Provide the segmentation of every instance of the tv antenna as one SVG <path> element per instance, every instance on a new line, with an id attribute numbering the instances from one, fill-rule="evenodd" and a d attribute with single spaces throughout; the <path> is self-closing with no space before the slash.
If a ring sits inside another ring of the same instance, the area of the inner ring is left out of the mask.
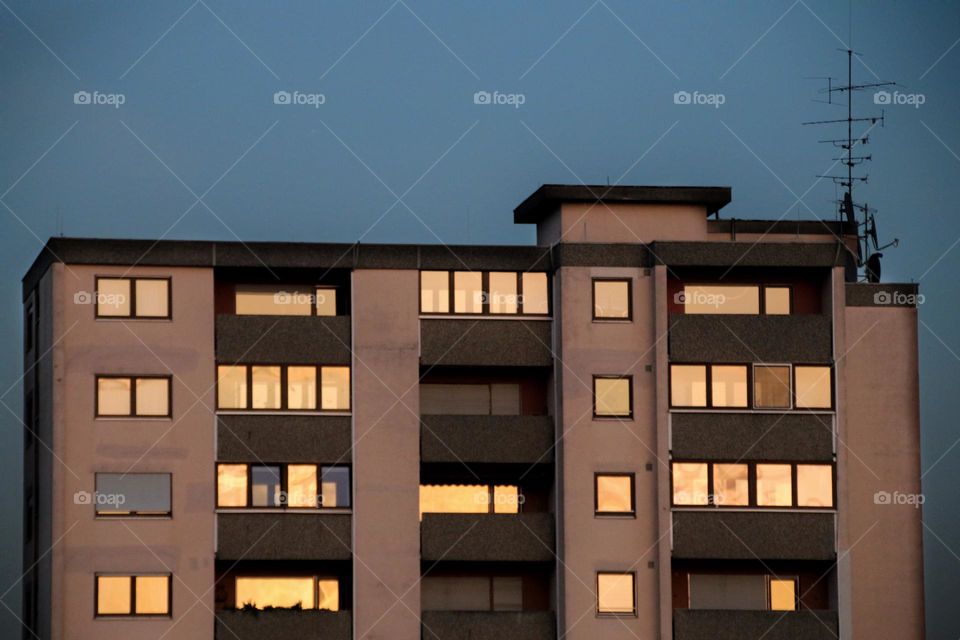
<path id="1" fill-rule="evenodd" d="M 872 160 L 872 154 L 866 154 L 860 149 L 869 143 L 869 132 L 879 124 L 882 128 L 885 123 L 885 113 L 882 108 L 879 115 L 855 116 L 853 108 L 854 94 L 868 89 L 881 90 L 885 87 L 896 86 L 895 82 L 883 81 L 855 84 L 853 78 L 853 57 L 862 55 L 850 48 L 840 49 L 847 55 L 847 74 L 846 85 L 831 77 L 819 78 L 826 81 L 826 87 L 819 90 L 827 99 L 816 101 L 843 106 L 837 99 L 842 94 L 846 95 L 846 118 L 812 121 L 801 123 L 805 125 L 831 125 L 846 124 L 846 137 L 818 140 L 823 144 L 829 144 L 840 153 L 832 159 L 846 166 L 845 175 L 827 174 L 816 177 L 829 179 L 845 191 L 838 202 L 837 219 L 855 226 L 857 230 L 857 246 L 854 260 L 852 279 L 856 279 L 856 269 L 864 269 L 863 278 L 869 282 L 879 282 L 881 250 L 899 244 L 898 238 L 882 246 L 878 242 L 875 211 L 865 203 L 859 205 L 853 197 L 855 183 L 868 183 L 869 174 L 855 175 L 855 167 Z M 877 92 L 875 96 L 889 96 L 888 92 Z M 875 98 L 875 103 L 882 104 L 889 101 Z"/>

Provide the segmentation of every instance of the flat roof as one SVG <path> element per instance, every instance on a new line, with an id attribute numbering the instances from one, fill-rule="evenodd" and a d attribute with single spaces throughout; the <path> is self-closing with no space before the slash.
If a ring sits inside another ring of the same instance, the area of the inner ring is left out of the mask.
<path id="1" fill-rule="evenodd" d="M 714 186 L 676 186 L 578 185 L 544 184 L 530 195 L 514 209 L 514 222 L 520 224 L 536 223 L 555 211 L 558 205 L 565 202 L 591 202 L 654 204 L 690 204 L 705 206 L 707 216 L 717 212 L 723 207 L 731 202 L 732 187 Z"/>

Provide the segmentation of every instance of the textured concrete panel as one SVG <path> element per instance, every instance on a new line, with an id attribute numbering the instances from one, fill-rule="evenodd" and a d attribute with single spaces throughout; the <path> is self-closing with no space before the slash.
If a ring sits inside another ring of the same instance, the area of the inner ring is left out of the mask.
<path id="1" fill-rule="evenodd" d="M 320 638 L 327 640 L 351 640 L 351 611 L 334 612 L 309 610 L 305 611 L 279 610 L 262 611 L 220 610 L 217 614 L 215 640 L 306 640 Z"/>
<path id="2" fill-rule="evenodd" d="M 832 416 L 815 414 L 761 414 L 716 412 L 712 413 L 671 413 L 672 455 L 675 459 L 713 460 L 735 460 L 742 459 L 831 462 L 833 458 Z"/>
<path id="3" fill-rule="evenodd" d="M 673 557 L 688 559 L 797 560 L 831 560 L 835 558 L 835 516 L 831 513 L 732 511 L 692 511 L 676 510 L 673 515 Z"/>
<path id="4" fill-rule="evenodd" d="M 279 513 L 221 513 L 217 515 L 217 560 L 345 560 L 351 558 L 351 516 L 347 514 Z"/>
<path id="5" fill-rule="evenodd" d="M 915 307 L 918 301 L 919 285 L 915 283 L 881 283 L 877 284 L 858 283 L 845 285 L 846 293 L 846 307 Z"/>
<path id="6" fill-rule="evenodd" d="M 774 362 L 829 363 L 832 359 L 832 324 L 829 316 L 820 314 L 775 316 L 670 314 L 669 347 L 672 362 Z"/>
<path id="7" fill-rule="evenodd" d="M 350 464 L 351 460 L 351 418 L 347 416 L 267 415 L 219 415 L 218 419 L 217 440 L 217 460 L 221 462 L 237 462 L 280 461 L 287 463 L 309 462 Z"/>
<path id="8" fill-rule="evenodd" d="M 421 417 L 421 461 L 426 462 L 509 463 L 551 463 L 554 459 L 554 431 L 552 418 L 548 416 L 488 416 L 429 415 Z"/>
<path id="9" fill-rule="evenodd" d="M 839 638 L 837 613 L 832 611 L 803 611 L 791 612 L 769 611 L 707 610 L 675 609 L 673 613 L 674 625 L 674 640 L 750 640 L 762 638 L 766 640 L 826 640 Z"/>
<path id="10" fill-rule="evenodd" d="M 421 365 L 527 366 L 552 366 L 551 343 L 551 322 L 545 321 L 482 319 L 423 319 L 421 323 Z"/>
<path id="11" fill-rule="evenodd" d="M 554 265 L 561 266 L 647 267 L 652 265 L 652 258 L 647 247 L 639 244 L 576 243 L 565 243 L 557 243 L 552 249 Z"/>
<path id="12" fill-rule="evenodd" d="M 437 640 L 505 640 L 556 640 L 556 625 L 555 614 L 551 612 L 494 612 L 472 611 L 423 611 L 422 618 L 424 631 L 422 637 Z"/>
<path id="13" fill-rule="evenodd" d="M 298 316 L 240 316 L 223 314 L 216 317 L 216 355 L 218 362 L 306 364 L 350 364 L 350 316 L 324 317 Z"/>
<path id="14" fill-rule="evenodd" d="M 547 513 L 530 513 L 526 514 L 424 514 L 421 526 L 421 556 L 424 561 L 550 561 L 554 559 L 554 515 Z"/>
<path id="15" fill-rule="evenodd" d="M 777 242 L 761 243 L 739 242 L 654 242 L 651 248 L 657 262 L 673 267 L 682 266 L 713 266 L 764 267 L 768 266 L 785 267 L 826 267 L 841 266 L 845 263 L 846 251 L 839 243 L 793 243 Z"/>

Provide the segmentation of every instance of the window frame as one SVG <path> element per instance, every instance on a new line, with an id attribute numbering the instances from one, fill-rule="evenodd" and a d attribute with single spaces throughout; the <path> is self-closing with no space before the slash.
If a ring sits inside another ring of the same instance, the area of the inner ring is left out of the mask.
<path id="1" fill-rule="evenodd" d="M 591 321 L 603 323 L 609 322 L 616 323 L 628 323 L 633 322 L 633 278 L 629 277 L 591 277 Z M 604 316 L 597 316 L 596 293 L 596 284 L 599 282 L 625 282 L 627 285 L 627 309 L 628 313 L 626 318 L 620 318 Z"/>
<path id="2" fill-rule="evenodd" d="M 420 269 L 418 279 L 418 305 L 419 315 L 439 317 L 456 316 L 469 317 L 482 316 L 492 318 L 511 318 L 515 317 L 538 318 L 551 318 L 553 307 L 552 294 L 553 290 L 551 272 L 530 270 L 524 271 L 492 269 L 479 270 L 461 269 Z M 512 273 L 516 276 L 517 309 L 516 313 L 490 313 L 490 280 L 489 276 L 491 272 L 502 273 Z M 480 312 L 457 312 L 455 304 L 455 272 L 476 273 L 481 273 L 481 292 L 483 299 Z M 448 312 L 424 311 L 422 305 L 422 297 L 423 283 L 422 276 L 423 272 L 443 272 L 447 273 L 448 303 Z M 546 314 L 528 313 L 524 312 L 523 295 L 523 275 L 529 273 L 534 274 L 543 273 L 546 277 L 546 298 L 548 310 Z"/>
<path id="3" fill-rule="evenodd" d="M 622 617 L 634 618 L 638 616 L 637 587 L 637 580 L 636 571 L 630 570 L 626 571 L 598 570 L 595 575 L 596 597 L 596 604 L 595 609 L 597 618 L 624 618 Z M 632 604 L 633 608 L 632 612 L 602 611 L 600 599 L 600 575 L 628 576 L 632 577 Z"/>
<path id="4" fill-rule="evenodd" d="M 320 597 L 319 581 L 336 581 L 337 585 L 338 604 L 341 599 L 341 579 L 339 575 L 335 574 L 315 573 L 308 575 L 294 575 L 278 574 L 244 573 L 242 572 L 233 576 L 233 583 L 234 605 L 238 611 L 245 605 L 236 606 L 237 580 L 242 579 L 283 579 L 287 578 L 296 579 L 311 579 L 313 588 L 313 606 L 309 609 L 304 606 L 303 610 L 314 611 L 334 611 L 329 609 L 319 609 Z M 266 607 L 253 607 L 258 611 L 265 611 Z M 281 607 L 275 610 L 295 610 Z M 336 611 L 343 611 L 339 607 Z"/>
<path id="5" fill-rule="evenodd" d="M 233 311 L 231 315 L 244 317 L 249 316 L 274 317 L 338 317 L 340 308 L 339 291 L 342 286 L 321 283 L 315 284 L 297 284 L 289 283 L 276 289 L 274 293 L 290 293 L 301 294 L 297 289 L 309 289 L 310 293 L 305 294 L 312 297 L 309 314 L 243 314 L 237 313 L 236 308 L 237 297 L 239 293 L 238 288 L 258 286 L 269 286 L 272 290 L 272 285 L 253 282 L 237 282 L 232 285 L 232 295 Z M 334 315 L 332 316 L 318 314 L 317 306 L 321 290 L 334 291 Z"/>
<path id="6" fill-rule="evenodd" d="M 795 289 L 794 285 L 774 282 L 765 283 L 753 282 L 732 282 L 727 283 L 694 281 L 690 282 L 679 282 L 680 288 L 678 293 L 686 294 L 685 290 L 687 286 L 696 287 L 715 287 L 719 286 L 738 287 L 758 287 L 758 314 L 728 314 L 714 313 L 692 314 L 688 315 L 734 315 L 757 316 L 772 316 L 795 315 L 795 304 L 794 299 Z M 766 309 L 766 290 L 768 288 L 784 288 L 788 290 L 788 306 L 789 310 L 787 314 L 767 314 Z M 683 315 L 687 315 L 685 303 L 681 307 Z"/>
<path id="7" fill-rule="evenodd" d="M 794 574 L 788 575 L 777 575 L 765 574 L 766 599 L 767 611 L 789 612 L 800 611 L 802 604 L 802 595 L 800 591 L 800 584 L 799 575 Z M 774 581 L 792 581 L 794 585 L 794 608 L 785 610 L 783 609 L 773 609 L 772 604 L 772 594 L 771 583 Z"/>
<path id="8" fill-rule="evenodd" d="M 154 618 L 172 618 L 173 604 L 173 581 L 171 572 L 122 573 L 118 572 L 94 572 L 94 587 L 93 610 L 95 619 Z M 165 577 L 167 581 L 167 613 L 162 613 L 145 614 L 136 612 L 136 577 Z M 129 579 L 130 601 L 130 613 L 101 614 L 98 610 L 100 592 L 99 587 L 99 577 L 124 577 Z"/>
<path id="9" fill-rule="evenodd" d="M 280 412 L 289 413 L 314 414 L 320 413 L 329 414 L 351 414 L 353 410 L 353 373 L 351 364 L 272 363 L 252 362 L 235 363 L 215 362 L 215 384 L 216 412 L 237 412 L 267 414 Z M 280 408 L 253 408 L 253 367 L 280 367 Z M 288 367 L 315 368 L 315 380 L 316 408 L 289 408 Z M 347 397 L 350 405 L 345 409 L 322 409 L 322 374 L 324 368 L 348 368 L 348 382 Z M 229 367 L 244 367 L 244 375 L 246 390 L 244 408 L 222 408 L 219 404 L 219 385 L 220 381 L 219 370 L 220 366 Z"/>
<path id="10" fill-rule="evenodd" d="M 93 302 L 95 319 L 100 320 L 172 320 L 173 307 L 172 284 L 172 276 L 130 276 L 120 275 L 116 276 L 106 275 L 96 275 L 94 279 L 94 298 Z M 144 315 L 139 315 L 137 311 L 136 280 L 162 280 L 167 282 L 167 312 L 166 316 Z M 99 308 L 99 293 L 101 280 L 127 280 L 130 284 L 130 314 L 125 316 L 115 315 L 101 315 Z"/>
<path id="11" fill-rule="evenodd" d="M 794 286 L 789 284 L 770 283 L 766 283 L 761 286 L 761 311 L 760 315 L 765 316 L 780 316 L 787 315 L 791 316 L 795 315 L 794 294 L 795 290 Z M 788 289 L 788 312 L 785 314 L 775 314 L 767 313 L 766 309 L 767 293 L 767 288 L 782 289 Z"/>
<path id="12" fill-rule="evenodd" d="M 287 510 L 308 512 L 317 511 L 352 510 L 353 506 L 353 482 L 352 465 L 336 463 L 288 462 L 272 462 L 268 461 L 242 462 L 222 461 L 218 460 L 214 465 L 215 511 L 247 511 L 254 510 L 283 511 Z M 287 467 L 291 465 L 296 466 L 311 466 L 315 467 L 318 498 L 322 493 L 323 470 L 330 468 L 345 468 L 347 472 L 348 490 L 350 497 L 350 504 L 346 506 L 325 507 L 319 500 L 317 507 L 299 506 L 292 506 L 288 505 L 289 488 Z M 218 473 L 220 465 L 243 465 L 246 469 L 246 504 L 242 506 L 221 506 L 219 500 L 219 480 Z M 279 467 L 280 471 L 279 481 L 281 496 L 280 504 L 273 506 L 256 506 L 252 505 L 253 487 L 253 467 Z"/>
<path id="13" fill-rule="evenodd" d="M 835 370 L 833 363 L 783 362 L 680 362 L 670 361 L 668 365 L 668 386 L 669 410 L 721 412 L 796 412 L 823 413 L 836 412 L 836 390 L 834 382 Z M 747 366 L 747 405 L 743 407 L 713 406 L 713 366 Z M 756 379 L 755 372 L 756 367 L 789 367 L 790 406 L 781 408 L 756 406 L 754 383 Z M 706 367 L 706 404 L 702 406 L 678 405 L 673 404 L 673 366 L 691 366 Z M 829 370 L 830 407 L 801 407 L 797 405 L 796 368 L 824 368 Z"/>
<path id="14" fill-rule="evenodd" d="M 794 366 L 792 363 L 772 362 L 755 362 L 751 364 L 748 374 L 750 376 L 748 381 L 750 394 L 750 408 L 754 410 L 763 411 L 792 411 L 796 408 L 795 403 Z M 789 403 L 787 407 L 759 407 L 756 403 L 756 370 L 759 366 L 768 368 L 777 367 L 786 367 L 788 370 L 788 389 Z"/>
<path id="15" fill-rule="evenodd" d="M 820 363 L 798 362 L 800 363 L 793 363 L 791 369 L 791 391 L 793 407 L 798 411 L 803 412 L 831 412 L 836 410 L 835 368 L 833 363 L 826 364 Z M 799 407 L 797 404 L 797 396 L 796 373 L 797 368 L 827 368 L 829 372 L 830 402 L 828 407 Z"/>
<path id="16" fill-rule="evenodd" d="M 169 483 L 169 508 L 167 512 L 163 513 L 154 513 L 150 512 L 142 514 L 132 511 L 122 514 L 100 513 L 97 509 L 96 499 L 93 500 L 94 514 L 96 519 L 113 520 L 128 518 L 142 519 L 146 520 L 151 519 L 173 519 L 173 472 L 136 472 L 122 473 L 119 475 L 166 475 Z M 104 475 L 117 475 L 117 472 L 103 471 L 96 471 L 94 474 L 94 496 L 97 492 L 97 476 Z"/>
<path id="17" fill-rule="evenodd" d="M 804 511 L 837 511 L 837 466 L 835 461 L 825 462 L 774 459 L 752 460 L 720 459 L 711 460 L 670 459 L 670 509 L 687 510 L 691 509 L 748 510 L 774 511 L 779 510 Z M 757 478 L 756 467 L 758 465 L 789 465 L 791 482 L 791 506 L 758 505 L 757 497 Z M 832 505 L 828 507 L 799 506 L 798 494 L 797 471 L 798 465 L 813 466 L 829 466 L 831 470 L 831 495 Z M 707 464 L 707 503 L 694 505 L 678 504 L 674 502 L 674 479 L 673 466 L 677 463 Z M 715 499 L 716 495 L 714 479 L 714 467 L 718 464 L 739 464 L 748 466 L 748 505 L 726 505 L 718 504 Z"/>
<path id="18" fill-rule="evenodd" d="M 611 420 L 615 421 L 634 420 L 634 403 L 633 374 L 594 374 L 592 377 L 592 415 L 594 420 Z M 596 382 L 598 379 L 617 380 L 627 380 L 629 409 L 628 414 L 597 414 L 597 389 Z"/>
<path id="19" fill-rule="evenodd" d="M 594 516 L 598 518 L 636 518 L 636 476 L 635 472 L 594 472 Z M 629 478 L 630 484 L 630 511 L 601 511 L 599 508 L 599 477 Z"/>
<path id="20" fill-rule="evenodd" d="M 160 420 L 173 419 L 173 376 L 169 374 L 94 374 L 94 419 L 156 419 Z M 167 379 L 167 411 L 166 415 L 152 414 L 137 414 L 136 397 L 137 393 L 136 384 L 137 379 Z M 99 401 L 99 383 L 100 379 L 121 380 L 130 380 L 130 414 L 100 414 Z"/>

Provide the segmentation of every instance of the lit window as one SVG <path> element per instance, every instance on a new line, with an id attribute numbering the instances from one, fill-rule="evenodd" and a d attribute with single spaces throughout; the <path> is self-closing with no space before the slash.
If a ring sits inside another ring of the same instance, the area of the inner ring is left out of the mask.
<path id="1" fill-rule="evenodd" d="M 315 579 L 311 577 L 237 577 L 235 584 L 235 606 L 239 609 L 249 605 L 261 610 L 266 607 L 283 608 L 291 608 L 299 606 L 304 609 L 315 609 Z"/>
<path id="2" fill-rule="evenodd" d="M 679 365 L 673 364 L 670 370 L 671 398 L 671 405 L 677 407 L 707 407 L 707 386 L 706 382 L 707 374 L 705 365 Z"/>
<path id="3" fill-rule="evenodd" d="M 522 500 L 518 487 L 511 485 L 495 485 L 493 495 L 493 509 L 494 513 L 507 514 L 514 514 L 519 513 L 520 507 Z"/>
<path id="4" fill-rule="evenodd" d="M 618 280 L 594 279 L 593 284 L 593 319 L 631 320 L 631 281 L 627 279 Z"/>
<path id="5" fill-rule="evenodd" d="M 512 272 L 489 272 L 489 308 L 491 314 L 516 314 L 518 310 L 517 274 Z"/>
<path id="6" fill-rule="evenodd" d="M 747 392 L 747 367 L 739 365 L 712 365 L 711 370 L 711 398 L 713 407 L 748 407 Z"/>
<path id="7" fill-rule="evenodd" d="M 322 578 L 318 580 L 318 609 L 334 611 L 339 611 L 339 583 L 337 579 L 326 579 Z"/>
<path id="8" fill-rule="evenodd" d="M 632 378 L 628 377 L 594 377 L 594 415 L 598 417 L 632 417 L 632 392 L 631 388 Z"/>
<path id="9" fill-rule="evenodd" d="M 97 575 L 96 580 L 96 612 L 98 616 L 170 616 L 170 575 Z"/>
<path id="10" fill-rule="evenodd" d="M 769 609 L 773 611 L 794 611 L 797 609 L 796 578 L 783 579 L 785 578 L 769 577 Z"/>
<path id="11" fill-rule="evenodd" d="M 683 305 L 685 314 L 760 314 L 759 286 L 725 285 L 685 285 L 682 297 L 679 300 Z"/>
<path id="12" fill-rule="evenodd" d="M 98 278 L 96 282 L 96 315 L 100 317 L 131 317 L 132 311 L 131 280 L 124 278 Z"/>
<path id="13" fill-rule="evenodd" d="M 797 408 L 818 409 L 828 409 L 832 407 L 832 390 L 831 370 L 830 366 L 795 366 L 794 371 L 796 402 Z"/>
<path id="14" fill-rule="evenodd" d="M 96 499 L 94 501 L 96 516 L 165 516 L 171 513 L 171 475 L 167 473 L 96 473 L 95 478 Z"/>
<path id="15" fill-rule="evenodd" d="M 450 313 L 449 296 L 450 292 L 449 283 L 449 273 L 445 271 L 421 271 L 420 276 L 421 298 L 421 313 Z"/>
<path id="16" fill-rule="evenodd" d="M 169 317 L 169 281 L 165 279 L 135 279 L 135 297 L 136 317 L 148 317 L 165 318 Z"/>
<path id="17" fill-rule="evenodd" d="M 350 479 L 350 467 L 338 466 L 322 468 L 321 491 L 321 506 L 325 508 L 348 508 L 351 504 Z"/>
<path id="18" fill-rule="evenodd" d="M 682 506 L 709 505 L 708 468 L 708 463 L 696 463 L 674 462 L 672 466 L 673 496 L 673 504 Z"/>
<path id="19" fill-rule="evenodd" d="M 281 366 L 251 366 L 252 391 L 251 406 L 254 409 L 281 409 Z"/>
<path id="20" fill-rule="evenodd" d="M 337 290 L 332 287 L 321 287 L 315 289 L 316 301 L 316 316 L 337 316 Z"/>
<path id="21" fill-rule="evenodd" d="M 484 298 L 482 279 L 482 272 L 459 272 L 454 272 L 454 313 L 482 314 Z"/>
<path id="22" fill-rule="evenodd" d="M 95 304 L 96 302 L 96 317 L 157 318 L 170 318 L 170 279 L 164 278 L 97 277 L 96 282 Z"/>
<path id="23" fill-rule="evenodd" d="M 783 507 L 789 507 L 793 505 L 791 464 L 756 464 L 756 493 L 758 506 Z"/>
<path id="24" fill-rule="evenodd" d="M 522 305 L 524 314 L 545 315 L 549 313 L 548 285 L 547 273 L 537 273 L 530 272 L 522 274 Z"/>
<path id="25" fill-rule="evenodd" d="M 764 313 L 768 315 L 789 315 L 791 312 L 791 289 L 787 287 L 768 286 L 764 288 Z"/>
<path id="26" fill-rule="evenodd" d="M 237 285 L 235 296 L 235 311 L 237 315 L 253 315 L 308 316 L 312 314 L 313 300 L 313 289 L 309 287 L 279 287 L 275 285 Z"/>
<path id="27" fill-rule="evenodd" d="M 623 614 L 634 615 L 636 611 L 635 574 L 631 573 L 597 573 L 597 611 L 601 614 Z"/>
<path id="28" fill-rule="evenodd" d="M 247 490 L 248 486 L 247 465 L 241 464 L 220 464 L 217 468 L 218 483 L 217 502 L 217 507 L 245 507 L 247 503 Z"/>
<path id="29" fill-rule="evenodd" d="M 420 485 L 420 508 L 421 520 L 424 513 L 518 513 L 521 500 L 520 492 L 516 486 L 504 485 Z M 491 505 L 491 492 L 494 498 Z"/>
<path id="30" fill-rule="evenodd" d="M 255 465 L 250 467 L 251 483 L 251 507 L 275 507 L 283 505 L 284 499 L 282 494 L 280 470 L 280 466 L 269 466 Z"/>
<path id="31" fill-rule="evenodd" d="M 313 366 L 288 366 L 287 371 L 287 395 L 288 409 L 299 410 L 309 410 L 316 409 L 317 369 Z"/>
<path id="32" fill-rule="evenodd" d="M 170 378 L 157 376 L 140 377 L 97 376 L 97 415 L 107 417 L 113 416 L 146 417 L 169 417 L 171 413 L 170 398 Z"/>
<path id="33" fill-rule="evenodd" d="M 318 504 L 317 479 L 317 469 L 315 465 L 287 465 L 287 506 L 292 507 L 317 508 Z"/>
<path id="34" fill-rule="evenodd" d="M 322 385 L 321 396 L 321 408 L 325 410 L 339 410 L 346 411 L 350 409 L 350 367 L 321 367 L 321 381 Z"/>
<path id="35" fill-rule="evenodd" d="M 242 365 L 219 365 L 218 370 L 217 390 L 218 402 L 218 407 L 222 409 L 247 409 L 247 367 Z"/>
<path id="36" fill-rule="evenodd" d="M 713 494 L 714 504 L 721 507 L 730 506 L 749 506 L 749 476 L 747 464 L 725 464 L 713 463 L 714 496 Z"/>
<path id="37" fill-rule="evenodd" d="M 595 479 L 596 485 L 595 490 L 596 502 L 595 509 L 597 514 L 633 514 L 635 509 L 634 504 L 634 476 L 630 474 L 596 474 Z"/>
<path id="38" fill-rule="evenodd" d="M 831 465 L 805 464 L 797 464 L 797 507 L 810 507 L 833 508 L 833 470 Z"/>
<path id="39" fill-rule="evenodd" d="M 766 409 L 788 409 L 791 405 L 790 367 L 786 365 L 754 365 L 754 407 Z"/>

